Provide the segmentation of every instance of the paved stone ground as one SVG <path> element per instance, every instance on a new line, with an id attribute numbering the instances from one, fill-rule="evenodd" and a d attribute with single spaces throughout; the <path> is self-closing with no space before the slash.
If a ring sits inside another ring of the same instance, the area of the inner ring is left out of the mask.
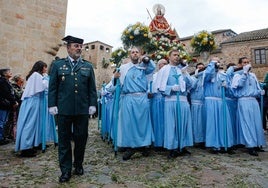
<path id="1" fill-rule="evenodd" d="M 234 155 L 224 154 L 220 154 L 214 155 L 205 150 L 194 148 L 189 148 L 193 155 L 180 157 L 171 160 L 167 159 L 167 152 L 159 152 L 151 151 L 150 157 L 144 157 L 139 153 L 135 154 L 131 160 L 127 161 L 122 161 L 122 153 L 118 153 L 116 158 L 111 146 L 101 140 L 99 132 L 97 128 L 97 120 L 90 120 L 90 129 L 84 164 L 85 175 L 81 176 L 73 176 L 68 183 L 58 184 L 58 177 L 60 174 L 57 157 L 57 150 L 52 143 L 45 153 L 39 152 L 36 158 L 20 158 L 14 151 L 14 142 L 0 147 L 0 187 L 69 187 L 94 188 L 102 187 L 106 188 L 129 187 L 129 188 L 150 187 L 161 188 L 168 187 L 268 187 L 268 151 L 260 153 L 258 157 L 249 156 L 244 149 L 238 149 Z"/>

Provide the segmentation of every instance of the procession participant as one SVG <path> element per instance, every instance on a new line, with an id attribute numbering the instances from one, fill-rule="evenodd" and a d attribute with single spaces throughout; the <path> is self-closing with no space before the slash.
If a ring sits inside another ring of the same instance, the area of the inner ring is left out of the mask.
<path id="1" fill-rule="evenodd" d="M 268 71 L 265 75 L 263 83 L 263 88 L 265 91 L 265 93 L 263 97 L 264 102 L 263 103 L 263 117 L 262 122 L 263 120 L 263 128 L 266 133 L 268 133 L 267 130 L 268 130 L 267 126 L 268 112 Z"/>
<path id="2" fill-rule="evenodd" d="M 205 129 L 206 131 L 205 125 L 205 121 L 204 100 L 204 95 L 203 82 L 202 84 L 203 78 L 203 73 L 205 72 L 199 72 L 199 71 L 204 69 L 204 67 L 205 67 L 203 63 L 197 63 L 195 73 L 193 77 L 194 81 L 193 87 L 192 87 L 190 91 L 191 107 L 192 126 L 193 128 L 193 138 L 195 146 L 198 147 L 204 148 L 205 146 Z"/>
<path id="3" fill-rule="evenodd" d="M 113 111 L 114 95 L 114 91 L 111 91 L 110 88 L 113 87 L 113 83 L 111 82 L 107 83 L 109 84 L 103 84 L 103 86 L 100 92 L 101 96 L 101 102 L 102 106 L 101 113 L 101 133 L 104 140 L 107 139 L 109 143 L 112 137 L 112 130 L 113 126 L 112 125 Z"/>
<path id="4" fill-rule="evenodd" d="M 41 137 L 44 137 L 42 141 L 42 146 L 40 145 L 41 146 L 37 149 L 41 149 L 42 148 L 43 153 L 48 145 L 45 144 L 48 143 L 54 142 L 54 145 L 57 146 L 58 144 L 58 137 L 56 131 L 56 124 L 55 119 L 53 115 L 49 113 L 48 106 L 48 88 L 46 88 L 43 97 L 44 97 L 43 101 L 44 99 L 42 106 L 43 104 L 43 113 L 45 114 L 45 118 L 43 122 L 42 133 L 43 136 Z M 48 81 L 48 83 L 50 78 L 49 75 L 46 73 L 42 75 L 45 77 L 43 79 Z M 44 130 L 44 134 L 43 132 Z"/>
<path id="5" fill-rule="evenodd" d="M 33 66 L 26 77 L 27 82 L 21 99 L 22 101 L 19 113 L 17 124 L 17 130 L 15 148 L 15 152 L 21 151 L 20 157 L 32 157 L 36 156 L 36 152 L 33 147 L 38 147 L 42 142 L 42 122 L 44 121 L 45 117 L 42 112 L 43 112 L 43 108 L 44 94 L 45 91 L 48 87 L 48 81 L 44 79 L 44 75 L 47 71 L 47 64 L 42 61 L 37 61 Z"/>
<path id="6" fill-rule="evenodd" d="M 237 142 L 237 130 L 236 121 L 237 103 L 237 99 L 234 95 L 234 92 L 232 87 L 231 86 L 232 82 L 235 72 L 238 73 L 237 71 L 242 67 L 241 62 L 237 62 L 239 63 L 237 65 L 233 63 L 229 63 L 226 68 L 227 68 L 226 72 L 227 80 L 227 84 L 228 88 L 226 91 L 226 100 L 227 106 L 229 110 L 230 114 L 234 138 L 233 136 L 234 145 L 234 149 L 236 149 L 238 147 L 240 147 Z"/>
<path id="7" fill-rule="evenodd" d="M 206 126 L 206 147 L 211 148 L 210 152 L 217 154 L 218 152 L 227 150 L 230 155 L 234 153 L 231 148 L 234 144 L 233 137 L 233 131 L 228 107 L 226 107 L 225 97 L 226 81 L 226 75 L 224 72 L 223 68 L 219 67 L 219 58 L 213 58 L 207 67 L 204 73 L 204 88 L 205 104 Z"/>
<path id="8" fill-rule="evenodd" d="M 134 153 L 138 150 L 141 150 L 144 156 L 148 156 L 148 152 L 146 147 L 151 146 L 153 139 L 153 134 L 150 111 L 149 108 L 149 99 L 147 98 L 148 82 L 146 75 L 150 74 L 154 71 L 155 67 L 153 60 L 144 60 L 141 62 L 139 62 L 140 58 L 143 59 L 141 56 L 140 51 L 137 47 L 132 47 L 130 50 L 130 62 L 127 63 L 120 66 L 120 72 L 116 72 L 114 75 L 114 79 L 119 78 L 121 87 L 121 92 L 119 108 L 119 112 L 117 142 L 118 147 L 127 148 L 127 150 L 123 156 L 123 160 L 129 160 Z"/>
<path id="9" fill-rule="evenodd" d="M 157 64 L 157 73 L 156 71 L 153 75 L 152 87 L 151 85 L 152 90 L 153 91 L 151 91 L 153 95 L 151 108 L 152 116 L 152 122 L 155 139 L 153 144 L 156 149 L 159 149 L 163 147 L 164 139 L 164 99 L 163 95 L 159 92 L 155 86 L 155 84 L 158 72 L 161 68 L 168 64 L 167 60 L 165 59 L 160 59 Z"/>
<path id="10" fill-rule="evenodd" d="M 190 107 L 187 98 L 187 90 L 191 88 L 193 81 L 190 76 L 186 71 L 185 73 L 185 68 L 182 63 L 182 59 L 180 58 L 178 50 L 173 50 L 169 52 L 169 64 L 163 67 L 159 72 L 157 76 L 156 83 L 156 88 L 165 96 L 164 113 L 164 143 L 163 147 L 170 151 L 168 158 L 174 158 L 182 154 L 192 154 L 185 148 L 188 146 L 192 146 L 193 144 L 192 127 Z"/>
<path id="11" fill-rule="evenodd" d="M 4 68 L 6 69 L 0 69 L 0 114 L 0 145 L 4 145 L 9 143 L 9 141 L 5 139 L 4 131 L 6 128 L 6 123 L 8 119 L 8 116 L 11 110 L 16 109 L 18 105 L 15 98 L 14 91 L 9 80 L 12 76 L 12 73 L 10 69 L 8 68 Z"/>
<path id="12" fill-rule="evenodd" d="M 67 47 L 68 57 L 54 61 L 50 74 L 50 81 L 48 95 L 48 102 L 49 112 L 54 115 L 57 115 L 57 119 L 59 143 L 58 151 L 59 165 L 62 173 L 59 179 L 60 183 L 69 181 L 71 177 L 72 165 L 73 164 L 75 169 L 73 174 L 78 175 L 83 175 L 84 173 L 83 165 L 85 149 L 88 136 L 88 128 L 89 114 L 92 115 L 96 112 L 97 98 L 94 73 L 92 64 L 86 61 L 81 58 L 83 39 L 78 38 L 71 36 L 66 36 L 63 41 L 67 42 Z M 73 133 L 74 149 L 74 161 L 72 161 L 72 148 L 71 141 L 72 135 Z"/>
<path id="13" fill-rule="evenodd" d="M 232 86 L 235 95 L 238 99 L 237 112 L 237 118 L 238 136 L 237 140 L 239 144 L 245 145 L 248 150 L 249 154 L 255 156 L 259 156 L 257 151 L 259 147 L 266 145 L 263 128 L 262 127 L 262 123 L 259 105 L 255 97 L 259 97 L 260 95 L 264 95 L 264 90 L 261 89 L 258 81 L 255 74 L 251 72 L 251 65 L 247 57 L 243 57 L 238 60 L 242 62 L 243 67 L 243 71 L 234 75 L 232 82 Z"/>

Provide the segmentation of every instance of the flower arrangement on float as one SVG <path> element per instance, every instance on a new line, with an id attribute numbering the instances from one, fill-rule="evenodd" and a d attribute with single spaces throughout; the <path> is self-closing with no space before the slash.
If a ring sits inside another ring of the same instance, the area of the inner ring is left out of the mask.
<path id="1" fill-rule="evenodd" d="M 125 48 L 128 48 L 132 46 L 144 46 L 145 44 L 150 42 L 152 36 L 149 30 L 149 27 L 139 22 L 135 23 L 135 24 L 127 26 L 123 32 L 121 36 L 121 39 L 123 44 Z"/>
<path id="2" fill-rule="evenodd" d="M 168 55 L 169 51 L 174 49 L 179 50 L 181 58 L 188 59 L 190 58 L 189 54 L 187 53 L 184 46 L 185 46 L 184 44 L 177 40 L 171 40 L 168 38 L 163 36 L 159 38 L 154 37 L 152 38 L 150 44 L 148 45 L 151 49 L 155 49 L 154 50 L 150 52 L 153 52 L 151 58 L 158 61 L 158 60 L 163 59 L 168 59 Z M 146 50 L 148 48 L 147 46 Z"/>
<path id="3" fill-rule="evenodd" d="M 112 65 L 112 66 L 116 66 L 116 67 L 120 66 L 121 63 L 123 59 L 127 57 L 128 56 L 128 52 L 121 47 L 119 48 L 118 48 L 114 51 L 112 52 L 111 56 L 110 61 Z"/>
<path id="4" fill-rule="evenodd" d="M 193 37 L 190 44 L 193 48 L 195 52 L 199 54 L 199 53 L 204 52 L 210 52 L 216 48 L 215 40 L 214 36 L 210 32 L 203 30 L 193 36 Z"/>

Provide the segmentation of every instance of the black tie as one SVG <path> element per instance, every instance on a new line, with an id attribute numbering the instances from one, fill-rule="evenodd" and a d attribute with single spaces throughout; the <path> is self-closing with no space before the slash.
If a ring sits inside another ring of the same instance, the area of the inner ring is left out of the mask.
<path id="1" fill-rule="evenodd" d="M 73 65 L 74 67 L 77 63 L 76 59 L 74 62 L 73 60 Z"/>

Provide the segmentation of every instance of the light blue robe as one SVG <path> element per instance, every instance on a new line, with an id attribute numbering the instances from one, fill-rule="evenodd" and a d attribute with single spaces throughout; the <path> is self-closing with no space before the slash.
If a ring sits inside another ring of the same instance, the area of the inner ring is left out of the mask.
<path id="1" fill-rule="evenodd" d="M 57 136 L 54 131 L 55 124 L 54 117 L 48 113 L 47 100 L 47 96 L 48 78 L 44 78 L 41 74 L 34 72 L 30 77 L 27 82 L 22 98 L 22 102 L 19 113 L 17 124 L 17 130 L 15 148 L 16 152 L 21 150 L 30 149 L 34 147 L 38 147 L 42 142 L 43 135 L 42 126 L 45 126 L 46 131 L 45 136 L 46 136 L 45 141 L 57 141 Z"/>
<path id="2" fill-rule="evenodd" d="M 231 121 L 233 129 L 233 133 L 234 137 L 233 136 L 234 144 L 235 145 L 237 145 L 237 136 L 238 138 L 237 132 L 238 128 L 237 127 L 236 121 L 237 103 L 237 99 L 234 95 L 234 92 L 232 87 L 231 86 L 234 75 L 234 67 L 232 66 L 228 68 L 226 72 L 227 78 L 227 83 L 228 89 L 226 89 L 226 101 L 230 114 Z M 236 73 L 238 73 L 237 71 Z"/>
<path id="3" fill-rule="evenodd" d="M 166 88 L 161 92 L 165 95 L 164 116 L 164 148 L 171 150 L 180 148 L 181 149 L 187 146 L 192 146 L 193 144 L 192 122 L 191 117 L 190 107 L 187 98 L 187 88 L 190 88 L 193 80 L 188 78 L 191 76 L 181 75 L 179 78 L 179 84 L 181 88 L 185 88 L 179 92 L 180 113 L 180 121 L 181 127 L 179 127 L 178 119 L 177 104 L 177 92 L 172 91 L 171 87 L 178 83 L 174 75 L 181 74 L 180 68 L 175 66 L 167 65 L 160 70 L 158 78 L 161 86 L 166 86 L 158 88 Z M 183 87 L 182 83 L 185 83 L 185 86 Z M 166 75 L 167 70 L 170 72 Z M 163 77 L 167 76 L 167 78 Z"/>
<path id="4" fill-rule="evenodd" d="M 163 95 L 156 89 L 153 89 L 152 94 L 153 92 L 153 98 L 151 99 L 152 105 L 151 104 L 152 119 L 153 129 L 155 138 L 154 145 L 156 147 L 163 147 L 164 139 L 164 99 Z M 154 86 L 154 82 L 157 76 L 157 73 L 154 74 L 153 88 L 155 88 Z"/>
<path id="5" fill-rule="evenodd" d="M 190 89 L 191 107 L 191 115 L 192 119 L 193 135 L 194 143 L 200 143 L 205 142 L 205 134 L 206 130 L 205 123 L 205 119 L 204 100 L 204 93 L 202 81 L 203 81 L 203 72 L 202 72 L 198 74 L 196 78 L 194 76 L 194 84 L 191 90 Z"/>
<path id="6" fill-rule="evenodd" d="M 22 102 L 19 113 L 17 124 L 17 128 L 16 141 L 15 150 L 16 152 L 20 150 L 31 149 L 31 148 L 39 146 L 42 142 L 42 105 L 44 101 L 44 93 L 41 92 L 31 97 L 27 98 L 25 98 Z"/>
<path id="7" fill-rule="evenodd" d="M 204 91 L 205 101 L 206 123 L 206 147 L 212 147 L 216 149 L 225 148 L 229 148 L 234 145 L 233 135 L 233 131 L 230 114 L 227 105 L 223 101 L 222 85 L 225 80 L 226 83 L 226 74 L 220 71 L 216 72 L 215 69 L 215 62 L 210 62 L 205 71 L 204 80 Z M 224 116 L 225 113 L 225 118 Z"/>
<path id="8" fill-rule="evenodd" d="M 266 145 L 262 123 L 260 110 L 259 105 L 255 97 L 260 97 L 261 89 L 254 73 L 250 73 L 246 75 L 244 74 L 235 74 L 232 84 L 234 91 L 235 96 L 238 98 L 237 115 L 236 123 L 238 128 L 237 132 L 238 136 L 237 141 L 238 144 L 242 144 L 249 148 L 253 147 L 264 146 Z"/>
<path id="9" fill-rule="evenodd" d="M 46 88 L 44 94 L 44 100 L 42 104 L 42 112 L 45 116 L 44 121 L 41 123 L 44 123 L 45 129 L 45 138 L 46 138 L 45 142 L 51 142 L 58 143 L 58 138 L 56 130 L 56 125 L 54 116 L 49 113 L 48 108 L 48 88 Z M 45 76 L 43 79 L 48 81 L 49 83 L 49 76 Z M 44 130 L 43 128 L 42 130 Z"/>
<path id="10" fill-rule="evenodd" d="M 106 91 L 105 95 L 103 95 L 101 100 L 102 106 L 102 113 L 104 112 L 104 114 L 101 114 L 102 119 L 101 123 L 103 135 L 101 136 L 105 136 L 105 140 L 107 137 L 108 141 L 112 136 L 112 127 L 113 109 L 114 97 L 113 93 L 109 92 Z M 103 102 L 105 103 L 103 106 Z"/>
<path id="11" fill-rule="evenodd" d="M 148 82 L 146 76 L 154 71 L 155 67 L 154 62 L 150 61 L 148 65 L 143 64 L 143 63 L 135 65 L 131 63 L 123 64 L 120 68 L 120 72 L 122 71 L 120 78 L 121 84 L 121 92 L 119 106 L 119 112 L 117 142 L 118 147 L 133 147 L 131 148 L 147 146 L 151 145 L 154 138 L 151 120 L 149 101 L 148 96 L 147 98 Z M 123 68 L 128 66 L 127 70 Z"/>

